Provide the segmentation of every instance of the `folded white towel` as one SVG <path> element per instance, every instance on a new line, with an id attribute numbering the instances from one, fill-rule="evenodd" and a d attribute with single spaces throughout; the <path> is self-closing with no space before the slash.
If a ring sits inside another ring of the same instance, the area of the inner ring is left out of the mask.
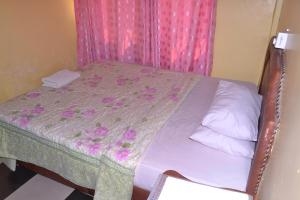
<path id="1" fill-rule="evenodd" d="M 42 86 L 54 88 L 60 88 L 68 84 L 64 84 L 50 83 L 43 83 Z"/>
<path id="2" fill-rule="evenodd" d="M 80 73 L 79 72 L 75 72 L 68 70 L 61 70 L 47 77 L 42 78 L 43 86 L 51 87 L 55 88 L 59 88 L 64 86 L 75 80 L 80 77 Z"/>

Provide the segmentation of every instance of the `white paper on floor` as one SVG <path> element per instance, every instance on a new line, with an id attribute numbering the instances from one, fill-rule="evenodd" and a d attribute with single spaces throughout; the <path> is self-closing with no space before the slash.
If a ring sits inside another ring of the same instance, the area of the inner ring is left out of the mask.
<path id="1" fill-rule="evenodd" d="M 36 175 L 28 181 L 19 188 L 4 200 L 63 200 L 71 194 L 74 190 L 73 188 L 69 187 L 50 179 L 40 175 Z"/>

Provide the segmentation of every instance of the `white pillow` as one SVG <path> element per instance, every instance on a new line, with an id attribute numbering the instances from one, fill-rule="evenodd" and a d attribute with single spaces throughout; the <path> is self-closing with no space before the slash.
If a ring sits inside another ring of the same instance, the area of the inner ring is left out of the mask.
<path id="1" fill-rule="evenodd" d="M 207 146 L 224 152 L 232 155 L 245 157 L 249 158 L 253 158 L 255 145 L 255 142 L 243 140 L 236 139 L 219 134 L 208 128 L 201 126 L 196 130 L 198 131 L 191 136 L 190 137 L 191 139 L 201 143 Z"/>
<path id="2" fill-rule="evenodd" d="M 245 86 L 236 83 L 220 80 L 214 99 L 210 108 L 208 112 L 202 121 L 202 125 L 207 127 L 213 130 L 218 133 L 235 138 L 240 139 L 253 141 L 257 141 L 258 125 L 258 120 L 260 113 L 260 109 L 262 98 L 257 92 L 258 91 L 251 90 Z"/>

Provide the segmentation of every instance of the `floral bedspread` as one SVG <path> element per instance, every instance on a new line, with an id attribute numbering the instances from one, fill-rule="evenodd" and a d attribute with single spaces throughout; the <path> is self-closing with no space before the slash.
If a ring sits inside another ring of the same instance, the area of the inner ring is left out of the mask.
<path id="1" fill-rule="evenodd" d="M 104 156 L 113 162 L 129 169 L 134 169 L 141 155 L 156 133 L 176 109 L 198 79 L 198 75 L 171 72 L 148 67 L 110 62 L 91 66 L 81 72 L 81 77 L 63 88 L 56 89 L 43 87 L 20 96 L 0 105 L 0 120 L 25 130 L 39 137 L 99 160 Z"/>

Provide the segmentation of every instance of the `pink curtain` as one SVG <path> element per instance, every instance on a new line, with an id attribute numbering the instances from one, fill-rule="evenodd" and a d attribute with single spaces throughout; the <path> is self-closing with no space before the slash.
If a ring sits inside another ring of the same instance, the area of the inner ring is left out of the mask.
<path id="1" fill-rule="evenodd" d="M 75 7 L 78 42 L 78 64 L 83 67 L 88 64 L 99 62 L 104 59 L 113 60 L 130 63 L 135 63 L 147 65 L 152 65 L 159 68 L 173 70 L 183 72 L 196 72 L 205 75 L 210 75 L 212 64 L 212 58 L 213 42 L 215 26 L 215 20 L 216 0 L 75 0 Z"/>

